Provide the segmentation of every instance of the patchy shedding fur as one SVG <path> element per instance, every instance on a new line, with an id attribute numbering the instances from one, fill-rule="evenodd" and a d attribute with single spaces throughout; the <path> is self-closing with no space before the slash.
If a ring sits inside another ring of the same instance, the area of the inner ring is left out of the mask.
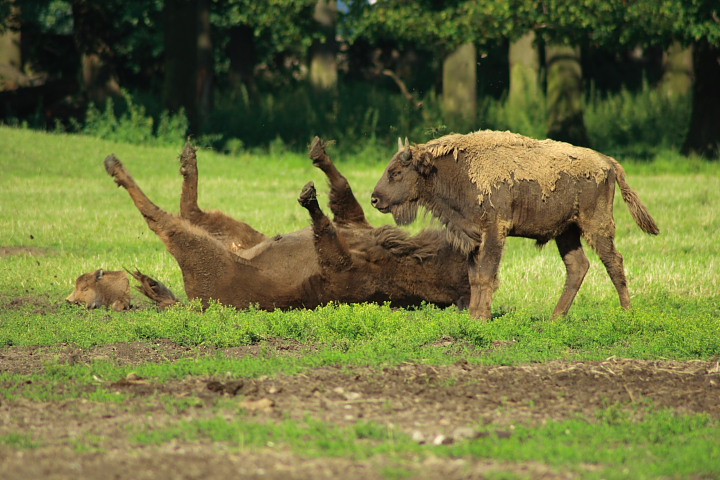
<path id="1" fill-rule="evenodd" d="M 547 197 L 553 191 L 562 172 L 578 178 L 593 178 L 597 184 L 607 178 L 607 172 L 613 168 L 606 156 L 592 150 L 553 140 L 538 141 L 515 133 L 484 130 L 465 135 L 451 134 L 411 148 L 416 150 L 413 155 L 420 155 L 423 150 L 428 152 L 435 158 L 451 154 L 456 161 L 467 162 L 470 178 L 479 190 L 478 200 L 481 204 L 492 189 L 502 183 L 513 184 L 518 181 L 537 181 L 541 187 L 543 197 Z"/>
<path id="2" fill-rule="evenodd" d="M 448 239 L 466 257 L 471 291 L 469 308 L 471 315 L 484 319 L 491 318 L 491 304 L 506 238 L 510 236 L 534 239 L 540 246 L 554 239 L 567 270 L 565 287 L 552 316 L 566 315 L 591 264 L 583 252 L 581 237 L 597 252 L 617 290 L 622 308 L 630 308 L 630 300 L 622 257 L 614 245 L 615 229 L 613 202 L 616 181 L 635 221 L 644 232 L 657 235 L 659 230 L 647 209 L 627 183 L 624 170 L 614 159 L 592 150 L 550 140 L 540 141 L 508 132 L 479 131 L 465 135 L 449 135 L 415 147 L 402 143 L 377 184 L 371 197 L 371 204 L 383 213 L 392 213 L 398 223 L 408 223 L 413 220 L 420 206 L 424 206 L 446 226 Z"/>

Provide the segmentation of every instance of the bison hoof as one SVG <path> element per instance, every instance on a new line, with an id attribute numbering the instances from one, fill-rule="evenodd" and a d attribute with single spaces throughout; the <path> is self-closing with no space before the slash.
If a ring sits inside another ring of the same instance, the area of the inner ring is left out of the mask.
<path id="1" fill-rule="evenodd" d="M 308 208 L 314 204 L 317 204 L 316 191 L 314 186 L 314 182 L 308 182 L 303 188 L 298 199 L 298 201 L 303 207 Z"/>
<path id="2" fill-rule="evenodd" d="M 117 175 L 118 171 L 122 168 L 122 164 L 118 158 L 113 154 L 106 156 L 104 161 L 104 165 L 106 170 L 108 174 L 114 177 Z"/>
<path id="3" fill-rule="evenodd" d="M 179 172 L 183 175 L 190 173 L 190 169 L 196 168 L 197 163 L 196 150 L 190 143 L 186 143 L 186 144 L 179 158 L 181 167 Z"/>

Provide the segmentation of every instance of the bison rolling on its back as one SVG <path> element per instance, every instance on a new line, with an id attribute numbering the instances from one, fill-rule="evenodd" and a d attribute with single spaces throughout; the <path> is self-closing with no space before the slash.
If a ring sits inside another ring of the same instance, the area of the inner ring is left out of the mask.
<path id="1" fill-rule="evenodd" d="M 399 224 L 414 221 L 419 204 L 425 206 L 446 225 L 448 233 L 456 248 L 468 255 L 468 267 L 471 289 L 470 314 L 487 320 L 491 315 L 491 304 L 504 243 L 507 236 L 532 238 L 543 244 L 554 238 L 567 269 L 565 288 L 552 316 L 565 315 L 569 309 L 589 267 L 580 240 L 581 236 L 596 250 L 617 290 L 623 308 L 629 308 L 630 303 L 622 257 L 614 246 L 615 226 L 613 215 L 614 184 L 618 183 L 622 196 L 637 224 L 647 233 L 657 234 L 659 230 L 646 208 L 626 182 L 624 168 L 614 159 L 589 149 L 551 140 L 540 141 L 508 132 L 480 131 L 465 135 L 449 135 L 422 145 L 401 145 L 372 193 L 372 204 L 384 213 L 391 212 Z"/>
<path id="2" fill-rule="evenodd" d="M 467 305 L 470 289 L 465 266 L 465 257 L 448 243 L 443 232 L 427 231 L 411 236 L 399 229 L 389 226 L 373 227 L 367 220 L 346 179 L 337 169 L 325 151 L 325 143 L 317 137 L 310 147 L 310 157 L 314 165 L 324 172 L 330 184 L 330 205 L 332 220 L 320 208 L 313 183 L 307 184 L 300 194 L 299 203 L 310 213 L 311 226 L 301 230 L 271 237 L 262 234 L 246 223 L 232 218 L 219 211 L 204 211 L 198 204 L 198 167 L 195 147 L 187 145 L 180 157 L 183 180 L 179 216 L 171 214 L 152 202 L 140 188 L 123 164 L 112 154 L 103 162 L 107 172 L 128 194 L 150 229 L 159 237 L 176 260 L 182 272 L 185 291 L 189 299 L 199 298 L 206 306 L 212 300 L 243 309 L 252 306 L 266 310 L 316 307 L 331 302 L 389 302 L 392 306 L 403 307 L 432 303 L 440 306 Z M 142 284 L 141 291 L 161 305 L 164 299 L 175 303 L 166 290 L 133 274 Z"/>

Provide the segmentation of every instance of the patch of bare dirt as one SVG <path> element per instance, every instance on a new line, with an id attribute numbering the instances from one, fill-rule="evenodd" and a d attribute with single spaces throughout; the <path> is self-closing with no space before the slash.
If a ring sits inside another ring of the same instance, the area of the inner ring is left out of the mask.
<path id="1" fill-rule="evenodd" d="M 6 257 L 16 255 L 42 256 L 47 254 L 51 249 L 28 246 L 16 246 L 12 247 L 4 246 L 0 246 L 0 257 Z"/>
<path id="2" fill-rule="evenodd" d="M 183 420 L 221 416 L 230 419 L 238 417 L 262 423 L 310 417 L 344 427 L 360 421 L 376 422 L 413 437 L 418 443 L 441 444 L 460 442 L 478 436 L 478 426 L 491 425 L 499 437 L 514 435 L 514 425 L 567 419 L 581 415 L 591 420 L 599 409 L 612 405 L 641 414 L 649 408 L 669 408 L 681 413 L 703 413 L 720 418 L 720 369 L 717 362 L 612 359 L 600 362 L 555 362 L 515 366 L 483 366 L 463 362 L 446 366 L 410 364 L 384 368 L 350 367 L 322 367 L 299 374 L 262 378 L 193 377 L 159 384 L 132 374 L 116 383 L 99 380 L 97 387 L 128 395 L 125 404 L 98 403 L 80 399 L 50 403 L 20 399 L 0 403 L 0 437 L 24 432 L 41 446 L 31 449 L 15 449 L 0 442 L 0 462 L 3 466 L 3 479 L 48 478 L 52 479 L 169 478 L 224 479 L 241 474 L 243 478 L 317 478 L 374 479 L 398 465 L 380 457 L 364 460 L 330 458 L 312 459 L 275 445 L 252 451 L 207 441 L 195 442 L 174 441 L 157 446 L 138 446 L 129 441 L 132 429 L 162 427 Z M 0 370 L 25 373 L 43 369 L 43 360 L 58 354 L 67 362 L 87 362 L 104 357 L 125 365 L 167 361 L 218 352 L 212 349 L 189 348 L 163 341 L 151 343 L 136 342 L 79 350 L 69 347 L 60 353 L 36 348 L 7 348 L 0 350 Z M 507 472 L 525 478 L 564 479 L 578 476 L 538 463 L 501 463 L 489 461 L 433 457 L 414 463 L 410 461 L 399 467 L 413 471 L 413 478 L 478 479 Z M 223 350 L 227 356 L 260 355 L 301 355 L 308 346 L 276 338 L 266 344 Z M 195 406 L 177 410 L 169 407 L 162 399 L 196 398 Z"/>
<path id="3" fill-rule="evenodd" d="M 0 349 L 0 371 L 21 374 L 29 374 L 42 370 L 49 363 L 88 365 L 95 361 L 111 361 L 121 366 L 138 365 L 148 363 L 171 362 L 183 358 L 196 358 L 221 352 L 228 358 L 239 358 L 251 355 L 256 356 L 263 353 L 276 356 L 301 355 L 315 347 L 289 339 L 270 338 L 263 342 L 251 345 L 220 349 L 209 346 L 184 346 L 165 339 L 159 339 L 148 342 L 139 341 L 110 344 L 83 349 L 73 345 L 54 347 L 33 346 L 29 347 L 8 347 Z"/>

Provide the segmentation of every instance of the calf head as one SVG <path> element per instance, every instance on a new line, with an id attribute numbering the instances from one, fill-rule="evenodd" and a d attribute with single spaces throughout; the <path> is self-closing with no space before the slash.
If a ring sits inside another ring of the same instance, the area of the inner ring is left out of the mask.
<path id="1" fill-rule="evenodd" d="M 398 138 L 399 149 L 386 168 L 382 176 L 375 187 L 371 197 L 371 205 L 383 213 L 392 213 L 396 224 L 403 225 L 411 223 L 416 217 L 423 184 L 434 171 L 434 167 L 430 161 L 430 156 L 419 148 L 410 146 L 406 138 L 404 146 Z"/>
<path id="2" fill-rule="evenodd" d="M 106 271 L 99 269 L 91 273 L 86 273 L 78 277 L 76 281 L 75 289 L 65 300 L 75 304 L 83 305 L 87 308 L 92 309 L 100 307 L 108 307 L 116 311 L 126 310 L 130 308 L 130 290 L 128 277 L 126 273 L 122 271 Z"/>

